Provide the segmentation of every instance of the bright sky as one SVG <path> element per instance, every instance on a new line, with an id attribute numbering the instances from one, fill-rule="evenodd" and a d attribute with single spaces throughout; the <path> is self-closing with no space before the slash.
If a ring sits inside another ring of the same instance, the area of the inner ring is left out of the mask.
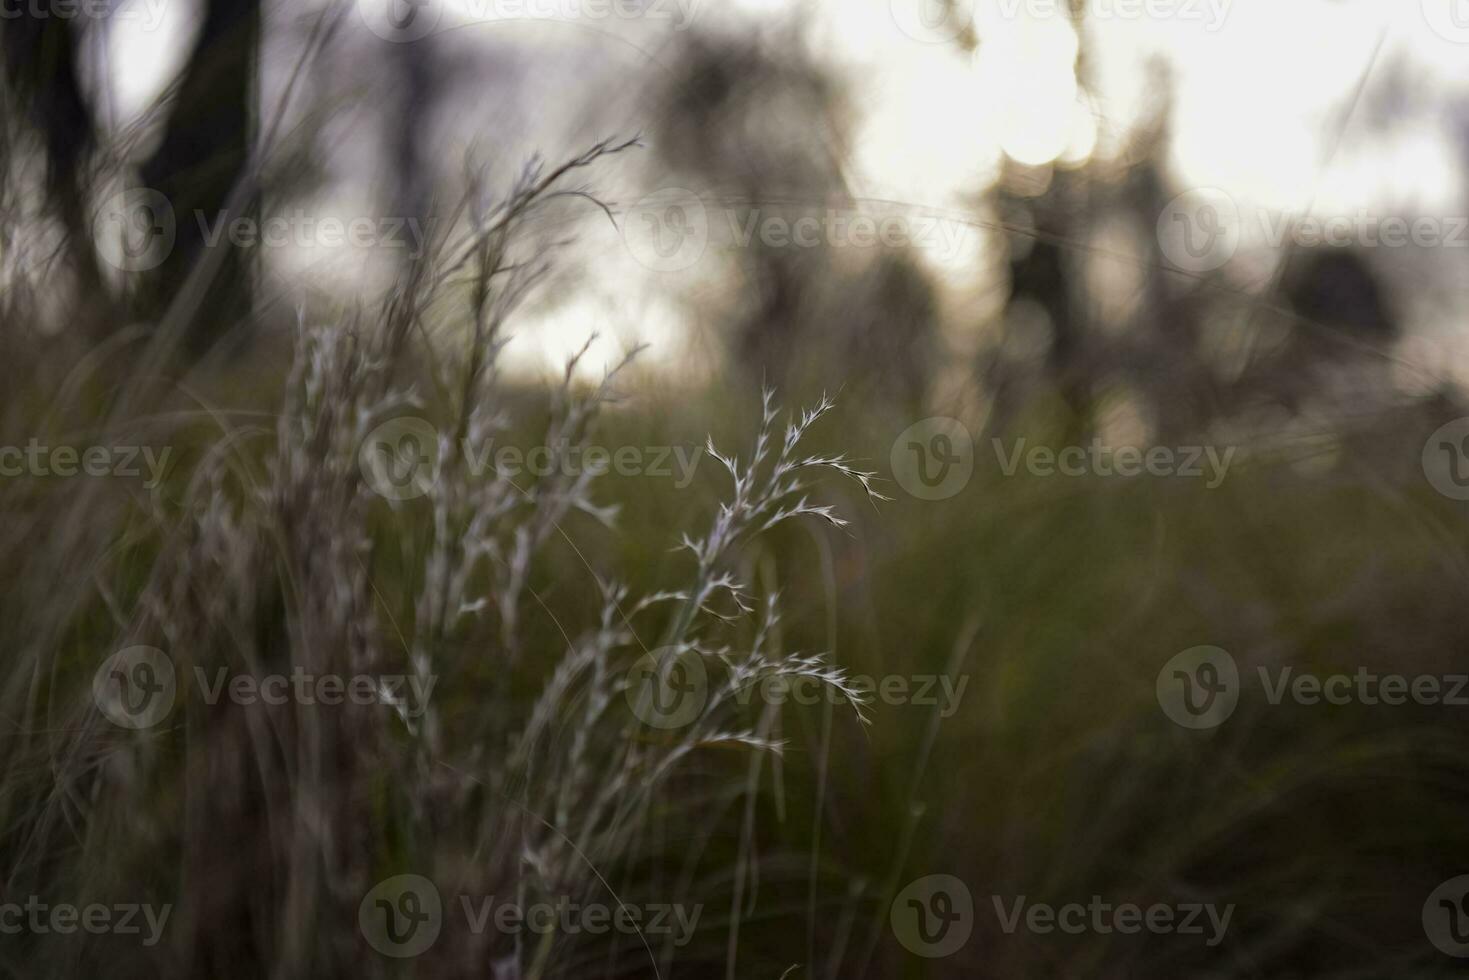
<path id="1" fill-rule="evenodd" d="M 1409 107 L 1386 140 L 1368 139 L 1358 117 L 1338 149 L 1345 111 L 1364 76 L 1370 94 L 1404 67 L 1411 83 L 1436 96 L 1462 96 L 1469 85 L 1469 27 L 1460 29 L 1449 0 L 1088 0 L 1085 53 L 1095 89 L 1085 100 L 1072 73 L 1080 42 L 1061 0 L 954 0 L 959 13 L 945 15 L 934 0 L 652 0 L 659 15 L 634 22 L 592 18 L 593 29 L 655 51 L 688 16 L 700 30 L 774 29 L 796 17 L 812 56 L 847 78 L 859 117 L 853 161 L 857 195 L 932 208 L 955 208 L 993 180 L 1004 154 L 1033 166 L 1115 152 L 1124 134 L 1157 102 L 1145 65 L 1155 56 L 1168 62 L 1176 85 L 1172 166 L 1179 187 L 1219 187 L 1245 206 L 1329 214 L 1387 205 L 1433 211 L 1464 206 L 1463 181 L 1442 108 L 1407 89 Z M 179 67 L 179 42 L 193 31 L 196 4 L 177 0 L 126 0 L 134 16 L 118 19 L 109 46 L 115 102 L 124 118 L 148 102 Z M 589 282 L 585 293 L 544 316 L 541 354 L 562 353 L 617 307 L 607 297 L 633 295 L 643 281 L 642 336 L 666 344 L 678 334 L 678 313 L 662 300 L 657 275 L 626 261 L 602 264 L 603 282 Z M 444 25 L 480 20 L 463 34 L 506 28 L 482 21 L 539 12 L 545 20 L 575 21 L 579 0 L 448 0 Z M 924 254 L 937 272 L 951 271 L 955 255 Z M 587 44 L 586 19 L 565 25 L 580 46 Z M 979 43 L 968 52 L 953 40 L 968 26 Z M 610 333 L 627 339 L 633 324 L 610 324 Z M 554 43 L 555 31 L 537 30 L 536 43 Z"/>

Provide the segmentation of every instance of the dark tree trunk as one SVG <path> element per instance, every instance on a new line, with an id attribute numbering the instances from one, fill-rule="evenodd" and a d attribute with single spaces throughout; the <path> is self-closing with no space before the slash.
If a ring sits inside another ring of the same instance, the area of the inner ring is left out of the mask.
<path id="1" fill-rule="evenodd" d="M 177 238 L 173 249 L 140 292 L 140 315 L 155 320 L 161 317 L 209 247 L 228 249 L 185 333 L 190 354 L 201 355 L 249 320 L 251 305 L 249 255 L 222 235 L 216 245 L 208 246 L 204 228 L 252 215 L 252 204 L 233 214 L 221 215 L 244 173 L 252 142 L 257 54 L 261 27 L 260 0 L 209 0 L 200 35 L 185 72 L 160 146 L 143 168 L 144 184 L 164 195 L 173 206 Z"/>
<path id="2" fill-rule="evenodd" d="M 79 36 L 63 17 L 24 16 L 5 21 L 0 29 L 6 83 L 24 108 L 29 123 L 39 135 L 46 155 L 46 185 L 48 196 L 67 234 L 67 252 L 77 278 L 80 297 L 91 308 L 100 308 L 105 292 L 92 242 L 82 171 L 94 142 L 93 122 L 81 93 L 77 65 Z"/>

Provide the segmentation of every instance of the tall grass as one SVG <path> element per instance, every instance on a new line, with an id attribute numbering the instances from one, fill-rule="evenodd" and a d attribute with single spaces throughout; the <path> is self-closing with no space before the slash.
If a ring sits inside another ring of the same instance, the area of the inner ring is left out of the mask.
<path id="1" fill-rule="evenodd" d="M 560 455 L 584 444 L 616 390 L 620 368 L 591 390 L 573 381 L 575 359 L 546 406 L 550 477 L 471 473 L 461 444 L 483 444 L 510 428 L 515 407 L 496 365 L 515 306 L 546 268 L 519 251 L 518 228 L 571 186 L 569 176 L 630 145 L 604 143 L 550 171 L 532 163 L 505 198 L 486 203 L 479 187 L 465 201 L 458 233 L 410 270 L 380 310 L 300 328 L 276 413 L 232 412 L 181 383 L 182 397 L 132 398 L 149 413 L 117 418 L 128 391 L 104 391 L 88 444 L 162 443 L 178 450 L 177 463 L 156 493 L 90 479 L 62 488 L 40 478 L 7 482 L 2 491 L 16 564 L 4 607 L 11 665 L 4 682 L 4 770 L 0 806 L 7 899 L 172 905 L 163 941 L 148 947 L 127 936 L 27 934 L 4 945 L 3 962 L 14 975 L 205 976 L 643 976 L 735 965 L 726 948 L 755 875 L 746 840 L 733 882 L 714 829 L 759 779 L 737 759 L 781 754 L 771 709 L 747 694 L 770 679 L 804 675 L 833 690 L 861 719 L 861 696 L 822 658 L 783 649 L 779 596 L 738 573 L 736 557 L 751 539 L 796 519 L 844 525 L 833 509 L 811 500 L 812 479 L 824 472 L 851 479 L 876 500 L 872 477 L 841 455 L 809 454 L 803 443 L 833 405 L 828 399 L 786 421 L 766 391 L 748 454 L 719 455 L 733 486 L 704 529 L 658 528 L 661 538 L 693 554 L 681 579 L 640 595 L 619 582 L 619 569 L 582 560 L 576 541 L 597 524 L 619 535 L 615 509 L 597 501 L 597 472 L 559 466 Z M 622 906 L 679 903 L 710 909 L 693 937 L 505 932 L 465 929 L 459 896 Z M 376 883 L 408 872 L 430 880 L 444 898 L 444 934 L 410 966 L 372 950 L 358 926 L 359 907 Z M 399 676 L 434 685 L 426 706 L 383 693 L 369 704 L 209 703 L 208 686 L 221 668 L 234 675 Z M 164 651 L 178 677 L 175 707 L 157 726 L 129 732 L 100 711 L 92 680 L 114 652 L 142 644 Z M 408 414 L 440 432 L 437 458 L 416 499 L 388 501 L 374 491 L 367 445 L 378 425 Z M 697 716 L 671 730 L 645 725 L 634 683 L 640 661 L 665 671 L 679 657 L 695 657 L 710 681 Z M 579 557 L 569 580 L 547 578 L 548 551 Z M 67 400 L 86 382 L 84 365 L 58 395 Z M 64 401 L 38 417 L 72 413 Z"/>
<path id="2" fill-rule="evenodd" d="M 43 283 L 6 292 L 1 344 L 14 380 L 0 400 L 0 445 L 145 446 L 172 451 L 166 481 L 32 476 L 0 480 L 0 546 L 8 560 L 0 622 L 8 668 L 0 682 L 0 902 L 143 903 L 171 910 L 157 945 L 130 934 L 27 932 L 0 935 L 0 968 L 14 976 L 824 977 L 1449 976 L 1456 966 L 1426 942 L 1419 918 L 1425 896 L 1469 861 L 1463 713 L 1451 707 L 1243 705 L 1220 731 L 1186 733 L 1166 720 L 1153 697 L 1158 668 L 1183 647 L 1226 646 L 1243 668 L 1461 672 L 1466 574 L 1461 510 L 1426 485 L 1417 458 L 1427 432 L 1463 410 L 1442 398 L 1357 420 L 1332 416 L 1308 446 L 1247 444 L 1228 482 L 1213 490 L 1168 481 L 1003 477 L 981 464 L 965 493 L 942 503 L 889 494 L 860 459 L 884 459 L 910 419 L 889 403 L 796 396 L 788 416 L 770 391 L 635 389 L 633 355 L 594 386 L 577 381 L 576 360 L 547 392 L 530 392 L 499 369 L 519 307 L 549 269 L 538 224 L 551 208 L 600 205 L 580 179 L 633 144 L 608 141 L 552 168 L 533 162 L 502 196 L 478 176 L 436 245 L 378 306 L 302 314 L 284 358 L 174 371 L 166 334 L 128 327 L 93 351 L 34 330 Z M 1005 933 L 991 907 L 1023 895 L 1036 902 L 1210 901 L 1238 907 L 1220 947 L 1179 937 Z M 974 938 L 948 959 L 925 961 L 894 939 L 888 912 L 908 882 L 931 873 L 960 876 L 975 896 Z M 695 920 L 691 933 L 474 927 L 489 898 L 499 903 L 597 905 L 607 913 L 677 904 Z M 431 697 L 380 688 L 366 704 L 210 702 L 219 670 L 229 677 L 306 674 L 408 678 Z M 163 651 L 178 681 L 172 710 L 155 725 L 132 731 L 105 712 L 114 653 L 141 645 Z M 558 465 L 591 441 L 607 445 L 706 444 L 706 462 L 692 488 Z M 412 910 L 391 887 L 426 880 L 442 904 L 438 939 L 412 957 L 384 954 L 372 916 Z M 957 712 L 870 701 L 855 677 L 922 674 L 968 682 Z M 386 499 L 375 479 L 406 464 L 376 434 L 406 418 L 430 427 L 436 442 L 408 500 Z M 1044 397 L 1010 405 L 998 434 L 1055 444 L 1073 427 Z M 462 445 L 544 445 L 548 477 L 475 471 Z M 703 695 L 688 718 L 662 718 L 659 698 L 691 683 Z M 798 679 L 828 695 L 809 709 L 778 702 Z"/>

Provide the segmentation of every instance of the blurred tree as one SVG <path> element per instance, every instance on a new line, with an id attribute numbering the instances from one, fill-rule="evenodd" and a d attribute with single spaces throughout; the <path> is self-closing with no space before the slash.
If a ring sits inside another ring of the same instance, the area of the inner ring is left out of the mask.
<path id="1" fill-rule="evenodd" d="M 733 305 L 725 317 L 729 355 L 753 377 L 778 385 L 842 386 L 912 402 L 922 397 L 932 366 L 935 312 L 932 287 L 918 267 L 895 248 L 857 246 L 846 230 L 858 217 L 876 221 L 889 213 L 854 197 L 845 174 L 847 109 L 839 86 L 803 51 L 798 38 L 694 38 L 684 47 L 661 93 L 665 116 L 657 142 L 664 163 L 701 194 L 710 209 L 711 233 L 735 264 Z M 763 230 L 814 222 L 824 230 L 815 246 L 768 239 Z"/>
<path id="2" fill-rule="evenodd" d="M 161 316 L 205 251 L 205 233 L 194 214 L 216 215 L 222 211 L 243 173 L 252 142 L 255 75 L 261 26 L 260 0 L 206 0 L 203 24 L 178 88 L 162 141 L 151 158 L 140 167 L 144 183 L 171 201 L 177 220 L 177 241 L 169 256 L 140 291 L 139 314 L 150 321 Z M 221 239 L 227 253 L 186 333 L 192 354 L 201 354 L 250 315 L 249 271 L 244 251 Z"/>
<path id="3" fill-rule="evenodd" d="M 430 218 L 437 159 L 433 130 L 434 112 L 444 95 L 448 80 L 443 58 L 437 56 L 430 38 L 417 43 L 395 45 L 390 53 L 389 69 L 394 80 L 395 102 L 390 108 L 384 156 L 390 169 L 389 211 L 396 217 Z"/>
<path id="4" fill-rule="evenodd" d="M 1078 242 L 1086 240 L 1081 231 L 1087 216 L 1070 205 L 1070 181 L 1067 175 L 1057 174 L 1046 197 L 1031 203 L 1030 212 L 1033 218 L 1033 236 L 1026 247 L 1010 263 L 1011 305 L 1021 302 L 1033 303 L 1046 313 L 1050 328 L 1050 344 L 1045 361 L 1050 378 L 1069 413 L 1068 426 L 1074 439 L 1083 436 L 1090 425 L 1091 373 L 1087 331 L 1076 301 L 1073 263 L 1070 257 Z"/>
<path id="5" fill-rule="evenodd" d="M 215 218 L 243 173 L 252 137 L 254 80 L 260 37 L 260 0 L 204 0 L 202 24 L 180 81 L 157 149 L 140 167 L 143 183 L 167 197 L 177 217 L 177 243 L 165 261 L 138 290 L 136 314 L 148 319 L 160 318 L 204 250 L 204 232 L 194 217 L 196 210 Z M 83 299 L 96 310 L 111 309 L 93 246 L 87 202 L 87 165 L 96 141 L 95 122 L 81 90 L 78 51 L 83 30 L 74 19 L 59 17 L 43 6 L 28 5 L 0 22 L 0 48 L 4 53 L 6 83 L 28 111 L 28 123 L 38 134 L 46 158 L 47 192 L 68 239 L 68 251 Z M 244 256 L 231 249 L 187 331 L 189 346 L 198 354 L 219 338 L 229 326 L 249 316 L 250 294 Z M 101 336 L 117 324 L 113 315 L 92 315 L 90 328 Z"/>
<path id="6" fill-rule="evenodd" d="M 1338 333 L 1373 345 L 1394 339 L 1399 332 L 1394 317 L 1390 312 L 1383 288 L 1376 274 L 1357 250 L 1337 247 L 1301 249 L 1282 275 L 1282 291 L 1292 311 L 1309 322 L 1306 327 L 1333 328 Z M 1315 349 L 1321 358 L 1338 355 L 1343 345 L 1331 343 L 1328 337 L 1323 346 L 1321 329 L 1301 331 L 1301 345 Z"/>
<path id="7" fill-rule="evenodd" d="M 38 14 L 28 6 L 22 15 L 0 20 L 0 50 L 3 54 L 5 82 L 24 111 L 25 122 L 39 135 L 45 156 L 46 192 L 67 234 L 67 248 L 82 297 L 96 298 L 104 291 L 97 258 L 91 246 L 82 165 L 94 142 L 93 122 L 80 90 L 77 66 L 81 37 L 65 19 Z"/>
<path id="8" fill-rule="evenodd" d="M 1387 348 L 1401 336 L 1397 319 L 1381 279 L 1358 248 L 1325 246 L 1297 249 L 1286 256 L 1279 289 L 1293 320 L 1286 333 L 1289 338 L 1274 367 L 1281 378 L 1277 385 L 1293 408 L 1303 395 L 1328 388 L 1336 378 L 1349 378 L 1352 398 L 1368 398 L 1386 388 L 1389 359 Z"/>

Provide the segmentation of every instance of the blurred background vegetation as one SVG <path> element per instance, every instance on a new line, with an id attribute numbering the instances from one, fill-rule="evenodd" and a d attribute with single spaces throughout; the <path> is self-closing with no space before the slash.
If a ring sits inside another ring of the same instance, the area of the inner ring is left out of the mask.
<path id="1" fill-rule="evenodd" d="M 1464 710 L 1444 705 L 1271 705 L 1248 683 L 1234 716 L 1211 732 L 1178 728 L 1158 706 L 1157 673 L 1179 650 L 1212 644 L 1255 669 L 1448 675 L 1464 669 L 1465 508 L 1424 477 L 1424 440 L 1462 415 L 1464 251 L 1269 243 L 1255 215 L 1465 215 L 1469 65 L 1419 5 L 1315 0 L 1286 9 L 1247 0 L 1164 19 L 1098 16 L 1113 6 L 898 1 L 629 4 L 618 17 L 430 2 L 431 33 L 406 41 L 371 3 L 165 2 L 158 17 L 24 15 L 0 22 L 6 69 L 0 117 L 1 445 L 166 445 L 174 457 L 163 485 L 30 474 L 0 479 L 4 554 L 0 849 L 4 899 L 174 903 L 174 920 L 157 948 L 114 934 L 0 936 L 0 964 L 11 976 L 1446 977 L 1458 966 L 1424 937 L 1424 899 L 1469 862 Z M 967 678 L 959 706 L 714 704 L 681 733 L 642 726 L 624 702 L 627 673 L 646 650 L 688 646 L 730 690 L 783 674 Z M 460 894 L 702 904 L 695 941 L 677 949 L 618 937 L 474 935 L 454 922 Z M 188 687 L 191 667 L 433 674 L 433 711 L 412 721 L 385 707 L 205 705 Z M 530 479 L 467 473 L 447 450 L 469 435 L 512 446 L 711 447 L 737 458 L 736 479 L 707 452 L 688 487 L 651 475 Z M 1002 932 L 989 897 L 1035 901 L 1235 904 L 1228 937 Z M 1225 480 L 1006 475 L 996 454 L 1027 445 L 1210 446 L 1238 451 Z M 431 229 L 420 247 L 214 246 L 195 215 L 386 219 Z M 128 733 L 99 714 L 91 679 L 110 654 L 136 643 L 164 649 L 180 669 L 180 704 L 162 726 Z M 358 930 L 359 901 L 379 880 L 409 872 L 430 877 L 446 899 L 445 934 L 417 960 L 382 957 Z M 429 420 L 446 439 L 434 491 L 401 504 L 379 498 L 358 461 L 373 426 L 403 414 Z M 955 874 L 975 896 L 973 937 L 951 957 L 915 956 L 889 927 L 892 900 L 911 880 Z M 931 416 L 957 419 L 972 436 L 973 478 L 947 500 L 918 499 L 894 469 L 899 435 Z M 1204 270 L 1183 268 L 1166 219 L 1180 194 L 1221 192 L 1243 218 L 1234 255 Z M 159 262 L 119 269 L 111 217 L 127 188 L 155 190 L 172 207 L 174 242 Z M 739 231 L 828 214 L 896 219 L 907 240 L 863 247 L 837 236 L 800 248 Z M 762 513 L 748 494 L 781 453 L 789 417 L 811 466 Z M 649 205 L 672 191 L 699 215 Z M 801 410 L 836 403 L 806 428 Z"/>

